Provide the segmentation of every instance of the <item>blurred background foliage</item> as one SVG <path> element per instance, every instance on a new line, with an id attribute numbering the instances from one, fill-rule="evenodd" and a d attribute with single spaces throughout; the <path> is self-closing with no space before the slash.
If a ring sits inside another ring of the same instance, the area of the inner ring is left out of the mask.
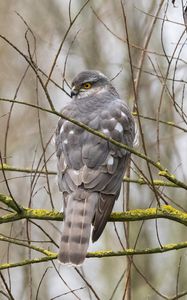
<path id="1" fill-rule="evenodd" d="M 79 14 L 78 13 L 85 1 L 40 0 L 42 1 L 0 0 L 0 34 L 5 37 L 23 53 L 29 57 L 29 50 L 37 67 L 37 72 L 45 84 L 61 43 L 65 39 L 47 88 L 53 104 L 58 111 L 69 101 L 69 84 L 75 75 L 85 69 L 98 69 L 111 78 L 121 97 L 126 100 L 133 111 L 135 103 L 131 66 L 132 67 L 142 131 L 147 154 L 154 160 L 159 161 L 182 181 L 186 182 L 187 146 L 186 132 L 187 128 L 186 82 L 187 78 L 186 65 L 187 58 L 186 43 L 186 35 L 183 14 L 185 3 L 181 1 L 156 1 L 152 0 L 128 1 L 89 1 Z M 139 300 L 175 299 L 187 286 L 187 266 L 186 249 L 162 254 L 136 256 L 129 262 L 126 257 L 96 259 L 92 258 L 87 259 L 82 267 L 77 269 L 60 266 L 57 261 L 2 271 L 0 281 L 0 299 L 84 299 L 116 299 Z M 14 167 L 56 171 L 55 149 L 52 139 L 58 120 L 57 116 L 21 105 L 0 101 L 0 150 L 4 162 Z M 121 250 L 122 246 L 136 248 L 158 247 L 163 244 L 185 241 L 186 231 L 185 227 L 171 221 L 159 220 L 130 223 L 125 235 L 124 224 L 107 224 L 105 231 L 98 242 L 90 246 L 89 251 L 106 249 Z M 32 69 L 20 53 L 1 38 L 0 43 L 0 98 L 13 99 L 49 108 L 45 93 Z M 12 194 L 17 202 L 27 207 L 53 209 L 60 210 L 62 205 L 62 197 L 58 189 L 55 175 L 30 174 L 6 171 L 6 178 Z M 1 225 L 1 234 L 26 241 L 56 252 L 60 237 L 61 223 L 49 221 L 29 221 L 24 220 Z M 122 211 L 126 206 L 130 209 L 154 207 L 158 205 L 155 193 L 148 185 L 130 184 L 124 183 L 120 199 L 115 206 L 115 210 Z M 0 263 L 21 261 L 27 258 L 40 257 L 36 252 L 16 245 L 0 242 L 1 250 Z M 187 211 L 186 191 L 178 188 L 164 187 L 157 187 L 160 194 L 173 206 Z M 150 179 L 147 163 L 138 157 L 132 156 L 130 175 L 135 180 L 142 176 Z M 0 192 L 8 194 L 3 172 L 0 172 Z M 158 171 L 151 167 L 151 172 L 154 179 L 159 179 Z M 161 121 L 174 123 L 184 129 L 158 122 Z M 141 134 L 138 151 L 144 152 Z M 1 204 L 1 216 L 6 212 Z M 127 31 L 130 42 L 128 50 Z M 126 17 L 127 26 L 125 26 L 124 13 Z M 129 58 L 129 48 L 131 55 L 131 64 Z M 119 241 L 116 229 L 121 237 Z M 187 299 L 185 294 L 181 299 Z M 70 24 L 76 16 L 75 22 Z"/>

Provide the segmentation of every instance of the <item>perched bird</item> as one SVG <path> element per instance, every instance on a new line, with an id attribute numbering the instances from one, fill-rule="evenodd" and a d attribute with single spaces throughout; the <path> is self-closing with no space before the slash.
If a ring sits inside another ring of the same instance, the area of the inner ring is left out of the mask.
<path id="1" fill-rule="evenodd" d="M 56 152 L 58 163 L 58 183 L 60 191 L 63 193 L 64 209 L 64 223 L 59 253 L 58 258 L 61 263 L 77 265 L 82 264 L 86 256 L 91 232 L 91 225 L 93 225 L 92 240 L 94 243 L 99 238 L 103 231 L 108 218 L 112 211 L 115 201 L 118 197 L 120 192 L 122 180 L 130 158 L 130 152 L 124 149 L 120 148 L 109 142 L 62 118 L 60 118 L 56 132 Z M 68 105 L 63 108 L 62 113 L 66 116 L 70 117 L 85 124 L 90 127 L 117 141 L 132 147 L 135 136 L 135 128 L 134 121 L 129 110 L 126 103 L 120 99 L 118 94 L 107 77 L 98 71 L 87 70 L 82 72 L 76 76 L 72 83 L 72 88 L 71 92 L 72 100 Z"/>

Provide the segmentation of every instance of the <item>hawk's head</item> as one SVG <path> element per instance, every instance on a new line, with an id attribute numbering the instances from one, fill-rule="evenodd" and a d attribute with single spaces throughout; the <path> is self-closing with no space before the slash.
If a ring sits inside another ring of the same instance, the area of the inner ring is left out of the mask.
<path id="1" fill-rule="evenodd" d="M 106 90 L 108 85 L 110 85 L 110 81 L 108 79 L 105 75 L 98 71 L 88 70 L 89 71 L 84 71 L 78 74 L 74 79 L 72 83 L 71 97 L 76 96 L 79 98 L 81 98 L 94 95 L 95 94 L 102 91 L 102 90 Z"/>

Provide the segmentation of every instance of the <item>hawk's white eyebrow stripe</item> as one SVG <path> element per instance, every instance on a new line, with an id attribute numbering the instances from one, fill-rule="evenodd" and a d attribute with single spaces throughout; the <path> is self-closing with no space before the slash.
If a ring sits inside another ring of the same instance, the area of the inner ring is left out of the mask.
<path id="1" fill-rule="evenodd" d="M 118 122 L 115 127 L 114 129 L 120 132 L 123 132 L 123 126 Z"/>

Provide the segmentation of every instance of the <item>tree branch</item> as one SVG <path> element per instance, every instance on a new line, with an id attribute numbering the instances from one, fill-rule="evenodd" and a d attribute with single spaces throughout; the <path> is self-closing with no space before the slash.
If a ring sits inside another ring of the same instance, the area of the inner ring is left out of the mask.
<path id="1" fill-rule="evenodd" d="M 187 226 L 187 213 L 181 211 L 176 209 L 168 205 L 164 205 L 159 208 L 154 208 L 140 209 L 132 210 L 124 212 L 113 212 L 108 220 L 110 222 L 124 222 L 146 220 L 162 218 L 172 220 L 184 225 Z M 0 223 L 6 223 L 22 219 L 31 219 L 46 220 L 63 221 L 63 213 L 56 211 L 52 211 L 45 209 L 36 209 L 21 207 L 22 211 L 20 212 L 9 213 L 1 217 L 0 218 Z M 0 193 L 0 201 L 9 207 L 13 209 L 11 198 Z"/>
<path id="2" fill-rule="evenodd" d="M 124 249 L 123 251 L 119 251 L 115 252 L 111 250 L 101 251 L 92 252 L 88 252 L 87 256 L 85 257 L 90 258 L 96 258 L 109 257 L 126 256 L 139 255 L 160 253 L 187 248 L 187 242 L 180 242 L 182 243 L 172 244 L 167 244 L 162 246 L 162 248 L 158 247 L 154 248 L 138 249 Z M 40 258 L 28 259 L 15 263 L 8 263 L 0 264 L 0 270 L 6 269 L 23 266 L 52 260 L 57 259 L 57 253 L 52 252 L 41 248 L 39 248 L 41 253 L 42 252 L 46 254 L 46 256 Z M 9 239 L 5 239 L 5 241 L 10 242 Z M 27 247 L 27 244 L 23 245 Z M 33 245 L 32 248 L 36 248 Z M 33 249 L 36 250 L 38 249 Z"/>

